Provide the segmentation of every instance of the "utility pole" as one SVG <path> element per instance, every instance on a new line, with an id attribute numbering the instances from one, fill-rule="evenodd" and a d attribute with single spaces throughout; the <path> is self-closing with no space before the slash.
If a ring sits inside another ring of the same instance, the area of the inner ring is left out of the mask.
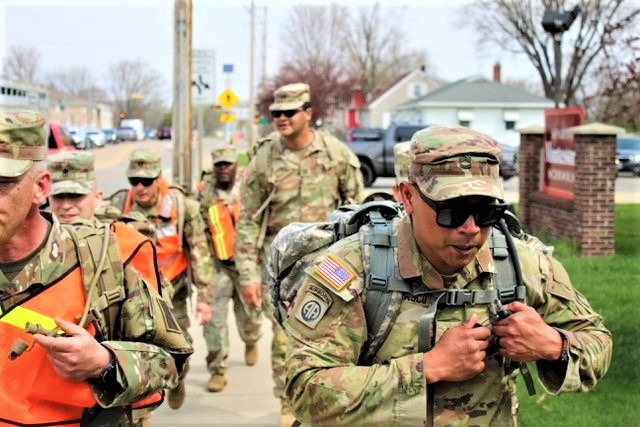
<path id="1" fill-rule="evenodd" d="M 267 8 L 265 5 L 263 15 L 263 32 L 262 39 L 263 43 L 262 46 L 262 67 L 261 84 L 261 88 L 265 88 L 264 87 L 266 83 L 267 65 L 267 55 L 266 57 L 267 51 Z"/>
<path id="2" fill-rule="evenodd" d="M 173 96 L 173 116 L 172 123 L 174 134 L 173 166 L 172 171 L 173 182 L 183 185 L 190 193 L 192 186 L 192 149 L 191 120 L 191 56 L 192 34 L 192 0 L 175 0 L 174 6 L 174 57 Z"/>
<path id="3" fill-rule="evenodd" d="M 250 57 L 249 100 L 249 118 L 248 122 L 249 126 L 249 148 L 252 148 L 255 143 L 255 125 L 254 121 L 255 113 L 255 79 L 254 75 L 255 63 L 254 59 L 255 55 L 255 35 L 254 37 L 255 29 L 255 5 L 253 0 L 252 0 L 250 8 Z"/>

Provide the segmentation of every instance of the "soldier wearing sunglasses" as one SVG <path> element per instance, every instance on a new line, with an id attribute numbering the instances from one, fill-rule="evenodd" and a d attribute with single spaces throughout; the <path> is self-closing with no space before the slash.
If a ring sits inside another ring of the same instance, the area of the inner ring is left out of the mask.
<path id="1" fill-rule="evenodd" d="M 503 185 L 499 175 L 499 144 L 488 135 L 463 127 L 432 126 L 415 133 L 411 140 L 409 177 L 397 185 L 406 215 L 393 221 L 397 269 L 402 280 L 409 283 L 411 292 L 400 294 L 392 314 L 385 312 L 392 325 L 372 361 L 363 365 L 361 352 L 367 341 L 368 331 L 362 292 L 371 254 L 363 253 L 358 232 L 335 243 L 316 264 L 335 267 L 335 276 L 308 275 L 301 287 L 285 325 L 289 333 L 286 395 L 296 418 L 305 424 L 341 426 L 457 425 L 517 426 L 516 371 L 511 370 L 508 360 L 520 363 L 535 362 L 539 379 L 546 391 L 552 394 L 590 391 L 611 364 L 612 336 L 584 297 L 573 287 L 565 269 L 548 251 L 514 238 L 524 288 L 521 299 L 504 305 L 472 298 L 438 304 L 439 295 L 491 295 L 496 288 L 497 267 L 488 242 L 492 227 L 505 213 Z M 423 319 L 434 312 L 432 328 L 424 328 Z"/>
<path id="2" fill-rule="evenodd" d="M 118 209 L 124 214 L 135 212 L 145 216 L 147 220 L 155 224 L 158 266 L 164 277 L 171 282 L 174 292 L 172 298 L 173 312 L 185 336 L 192 342 L 192 338 L 188 331 L 190 323 L 187 307 L 187 302 L 191 293 L 191 283 L 195 285 L 198 291 L 194 317 L 201 324 L 207 323 L 211 317 L 211 305 L 213 301 L 213 266 L 205 236 L 206 228 L 200 212 L 199 203 L 186 197 L 183 189 L 169 184 L 162 175 L 160 152 L 147 149 L 138 149 L 131 152 L 126 174 L 131 188 L 118 191 L 109 198 L 110 205 Z M 171 409 L 177 409 L 182 406 L 185 396 L 184 378 L 182 378 L 177 387 L 169 391 L 168 402 Z"/>
<path id="3" fill-rule="evenodd" d="M 311 123 L 313 112 L 309 85 L 302 83 L 294 83 L 278 88 L 274 93 L 274 103 L 269 106 L 276 131 L 258 143 L 258 148 L 249 165 L 243 170 L 241 186 L 242 207 L 238 224 L 234 255 L 239 274 L 243 300 L 250 306 L 263 308 L 263 312 L 269 316 L 273 308 L 271 304 L 265 266 L 268 259 L 268 248 L 278 231 L 291 222 L 309 222 L 325 220 L 334 209 L 344 204 L 358 203 L 364 198 L 364 187 L 358 159 L 346 145 L 327 132 L 312 128 Z M 273 328 L 271 351 L 275 396 L 281 398 L 284 387 L 286 336 L 275 319 L 271 317 Z M 293 421 L 285 401 L 281 400 L 281 425 L 290 425 Z"/>

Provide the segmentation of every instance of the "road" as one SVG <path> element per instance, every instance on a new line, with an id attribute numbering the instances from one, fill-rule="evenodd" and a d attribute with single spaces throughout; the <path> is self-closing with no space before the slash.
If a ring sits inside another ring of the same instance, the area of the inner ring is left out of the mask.
<path id="1" fill-rule="evenodd" d="M 205 389 L 209 377 L 205 365 L 206 350 L 201 327 L 192 324 L 190 331 L 195 340 L 194 344 L 195 352 L 190 360 L 191 369 L 186 379 L 187 396 L 184 406 L 178 410 L 172 410 L 164 403 L 154 414 L 152 420 L 153 426 L 245 426 L 256 427 L 277 426 L 279 419 L 279 401 L 273 397 L 271 390 L 272 384 L 269 357 L 271 334 L 270 323 L 265 319 L 263 323 L 263 336 L 259 343 L 260 358 L 255 366 L 249 367 L 244 364 L 244 347 L 234 327 L 234 320 L 230 313 L 230 345 L 228 385 L 221 393 L 208 393 Z M 153 148 L 162 152 L 164 174 L 170 178 L 172 147 L 170 142 L 152 141 L 143 142 L 125 143 L 94 150 L 98 183 L 106 194 L 127 186 L 125 174 L 128 153 L 137 148 Z M 616 180 L 616 203 L 640 203 L 640 177 L 622 176 Z M 505 181 L 506 201 L 511 202 L 518 202 L 518 177 Z M 389 191 L 393 182 L 393 178 L 381 178 L 367 191 Z M 210 161 L 209 153 L 212 147 L 222 142 L 213 140 L 208 140 L 203 143 L 203 165 Z M 194 147 L 194 158 L 196 158 L 197 147 Z"/>

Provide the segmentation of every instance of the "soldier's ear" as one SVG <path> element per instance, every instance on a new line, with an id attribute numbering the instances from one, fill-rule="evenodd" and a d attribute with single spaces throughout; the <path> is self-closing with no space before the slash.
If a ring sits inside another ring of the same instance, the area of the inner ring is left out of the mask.
<path id="1" fill-rule="evenodd" d="M 51 175 L 49 171 L 43 171 L 38 174 L 35 179 L 33 184 L 34 186 L 34 198 L 33 203 L 39 206 L 43 204 L 47 200 L 51 187 Z"/>
<path id="2" fill-rule="evenodd" d="M 413 203 L 415 194 L 414 192 L 415 190 L 413 186 L 410 182 L 406 181 L 401 181 L 403 182 L 398 183 L 398 193 L 401 199 L 402 204 L 406 213 L 408 214 L 412 214 L 414 209 Z"/>

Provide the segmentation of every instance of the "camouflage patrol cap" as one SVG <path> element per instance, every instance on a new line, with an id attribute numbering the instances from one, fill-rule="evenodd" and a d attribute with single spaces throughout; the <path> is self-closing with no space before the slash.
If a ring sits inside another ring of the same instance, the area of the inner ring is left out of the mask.
<path id="1" fill-rule="evenodd" d="M 237 163 L 237 150 L 235 146 L 229 145 L 225 145 L 214 148 L 211 152 L 213 163 L 214 164 L 221 162 Z"/>
<path id="2" fill-rule="evenodd" d="M 137 149 L 132 152 L 129 157 L 129 166 L 125 173 L 128 178 L 134 177 L 145 178 L 157 178 L 161 173 L 161 157 L 159 152 L 148 149 Z"/>
<path id="3" fill-rule="evenodd" d="M 486 134 L 462 126 L 431 126 L 415 133 L 411 140 L 411 169 L 410 180 L 418 185 L 421 191 L 432 200 L 440 201 L 458 197 L 477 195 L 504 199 L 503 185 L 499 175 L 499 160 L 500 148 L 498 142 Z"/>
<path id="4" fill-rule="evenodd" d="M 94 164 L 94 157 L 92 153 L 84 151 L 68 151 L 54 154 L 47 159 L 47 165 L 52 177 L 52 182 L 50 195 L 65 194 L 86 194 L 90 193 L 93 187 L 95 179 Z"/>
<path id="5" fill-rule="evenodd" d="M 407 141 L 405 142 L 400 142 L 394 146 L 394 170 L 396 178 L 396 182 L 404 181 L 408 179 L 410 172 L 411 161 L 410 152 L 411 141 Z"/>
<path id="6" fill-rule="evenodd" d="M 282 110 L 294 110 L 303 106 L 306 102 L 310 102 L 310 89 L 309 85 L 302 83 L 293 83 L 280 87 L 274 91 L 274 103 L 269 106 L 269 111 Z"/>
<path id="7" fill-rule="evenodd" d="M 0 112 L 0 176 L 7 177 L 17 177 L 23 175 L 30 167 L 33 160 L 44 160 L 46 156 L 45 132 L 44 128 L 45 118 L 36 111 L 22 111 Z"/>

